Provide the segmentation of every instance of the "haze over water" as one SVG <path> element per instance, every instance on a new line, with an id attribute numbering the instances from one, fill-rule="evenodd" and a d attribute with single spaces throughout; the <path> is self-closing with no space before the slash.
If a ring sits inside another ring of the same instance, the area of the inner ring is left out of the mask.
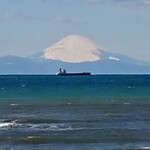
<path id="1" fill-rule="evenodd" d="M 7 148 L 10 149 L 52 149 L 56 150 L 63 149 L 73 150 L 90 149 L 111 150 L 122 149 L 122 150 L 143 148 L 150 147 L 150 129 L 149 125 L 150 123 L 149 119 L 150 111 L 150 75 L 113 75 L 75 76 L 67 77 L 57 76 L 31 75 L 33 76 L 25 75 L 0 75 L 0 99 L 1 103 L 0 108 L 0 148 L 3 149 Z"/>

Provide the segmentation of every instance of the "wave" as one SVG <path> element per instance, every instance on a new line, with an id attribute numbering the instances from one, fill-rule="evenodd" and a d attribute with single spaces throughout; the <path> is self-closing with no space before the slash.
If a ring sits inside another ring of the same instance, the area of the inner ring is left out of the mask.
<path id="1" fill-rule="evenodd" d="M 20 104 L 9 104 L 12 106 L 18 106 Z"/>
<path id="2" fill-rule="evenodd" d="M 113 130 L 119 130 L 124 132 L 125 130 L 127 131 L 131 131 L 135 130 L 137 131 L 148 130 L 150 129 L 148 123 L 147 125 L 142 123 L 142 122 L 137 121 L 134 123 L 131 121 L 125 122 L 127 121 L 125 121 L 121 123 L 115 123 L 111 122 L 110 121 L 111 125 L 107 123 L 110 123 L 105 121 L 104 122 L 100 122 L 95 120 L 80 120 L 76 121 L 68 120 L 67 121 L 63 120 L 51 120 L 43 119 L 45 120 L 37 119 L 20 119 L 16 120 L 0 120 L 0 129 L 8 129 L 12 128 L 17 129 L 21 129 L 25 130 L 27 129 L 31 130 L 48 131 L 72 131 L 87 130 L 94 131 Z M 112 115 L 107 113 L 105 117 L 108 118 L 108 116 L 111 120 Z M 126 123 L 126 126 L 123 125 Z"/>
<path id="3" fill-rule="evenodd" d="M 0 123 L 0 129 L 11 129 L 9 128 L 25 130 L 27 129 L 31 130 L 48 131 L 54 131 L 58 132 L 65 131 L 72 131 L 89 130 L 99 130 L 103 128 L 92 127 L 90 126 L 86 126 L 83 124 L 66 123 L 29 123 L 29 122 L 27 123 L 23 121 L 18 120 L 14 120 L 9 122 L 4 121 Z"/>
<path id="4" fill-rule="evenodd" d="M 5 123 L 0 123 L 0 128 L 10 128 L 11 126 L 11 128 L 16 124 L 11 122 L 10 123 L 4 122 Z"/>
<path id="5" fill-rule="evenodd" d="M 56 143 L 64 143 L 62 144 L 67 143 L 65 144 L 74 143 L 96 143 L 100 141 L 97 139 L 92 138 L 88 137 L 84 138 L 77 138 L 61 137 L 51 137 L 35 136 L 28 136 L 26 137 L 17 139 L 17 143 L 30 144 L 41 144 Z"/>
<path id="6" fill-rule="evenodd" d="M 140 147 L 138 148 L 134 148 L 130 150 L 150 150 L 150 147 Z"/>
<path id="7" fill-rule="evenodd" d="M 23 129 L 40 130 L 45 130 L 58 131 L 73 130 L 72 127 L 63 123 L 42 123 L 36 124 L 26 123 L 20 124 L 22 123 L 17 123 L 17 120 L 16 120 L 9 122 L 7 122 L 3 121 L 5 122 L 0 122 L 0 129 L 8 129 L 12 128 Z"/>

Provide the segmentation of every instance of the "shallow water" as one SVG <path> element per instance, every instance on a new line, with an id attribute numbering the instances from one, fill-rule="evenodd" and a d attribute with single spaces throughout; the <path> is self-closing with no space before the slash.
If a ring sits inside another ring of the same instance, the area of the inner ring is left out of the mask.
<path id="1" fill-rule="evenodd" d="M 150 75 L 108 75 L 72 77 L 48 76 L 41 75 L 39 76 L 13 76 L 9 75 L 7 76 L 0 76 L 0 103 L 1 101 L 0 110 L 0 149 L 45 149 L 52 149 L 79 150 L 84 149 L 117 150 L 150 149 L 150 93 Z"/>

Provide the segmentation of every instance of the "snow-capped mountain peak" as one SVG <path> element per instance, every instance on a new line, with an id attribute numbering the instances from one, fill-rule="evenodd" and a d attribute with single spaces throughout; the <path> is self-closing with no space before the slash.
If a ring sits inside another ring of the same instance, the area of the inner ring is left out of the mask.
<path id="1" fill-rule="evenodd" d="M 58 60 L 66 62 L 75 63 L 87 62 L 91 62 L 96 61 L 100 59 L 100 47 L 92 41 L 84 37 L 77 35 L 70 35 L 48 48 L 44 51 L 44 55 L 45 59 Z"/>

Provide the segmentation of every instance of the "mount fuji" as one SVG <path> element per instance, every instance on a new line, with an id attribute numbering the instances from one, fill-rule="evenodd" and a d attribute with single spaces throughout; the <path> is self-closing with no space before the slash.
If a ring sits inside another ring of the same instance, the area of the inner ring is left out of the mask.
<path id="1" fill-rule="evenodd" d="M 7 56 L 3 57 L 0 58 L 0 73 L 3 74 L 55 74 L 59 69 L 60 68 L 64 68 L 69 72 L 80 72 L 89 71 L 93 74 L 149 74 L 150 72 L 150 63 L 144 62 L 130 58 L 130 57 L 120 54 L 116 54 L 106 51 L 105 51 L 98 45 L 92 41 L 85 37 L 83 37 L 79 35 L 69 35 L 55 44 L 53 45 L 41 52 L 28 57 Z"/>

